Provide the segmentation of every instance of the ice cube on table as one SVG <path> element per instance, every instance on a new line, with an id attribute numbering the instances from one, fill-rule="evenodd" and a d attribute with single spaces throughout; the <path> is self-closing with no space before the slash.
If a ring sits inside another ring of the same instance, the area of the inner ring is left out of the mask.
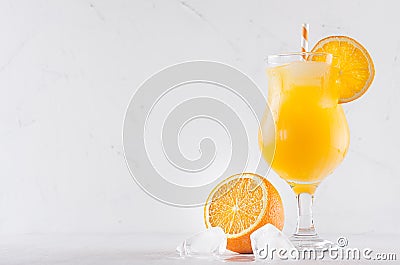
<path id="1" fill-rule="evenodd" d="M 267 224 L 253 232 L 250 236 L 253 253 L 257 259 L 266 259 L 270 260 L 278 258 L 277 255 L 285 252 L 280 249 L 286 250 L 286 254 L 291 251 L 298 251 L 288 238 L 278 229 L 274 225 L 270 224 Z M 289 257 L 289 254 L 285 255 Z"/>
<path id="2" fill-rule="evenodd" d="M 196 234 L 185 240 L 175 249 L 181 256 L 211 255 L 222 254 L 226 251 L 227 240 L 226 236 L 222 228 L 218 227 L 212 227 L 200 233 Z"/>

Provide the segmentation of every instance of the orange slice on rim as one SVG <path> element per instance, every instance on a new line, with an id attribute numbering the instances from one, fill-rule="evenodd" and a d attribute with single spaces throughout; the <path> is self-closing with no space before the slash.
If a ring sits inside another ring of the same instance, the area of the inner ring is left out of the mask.
<path id="1" fill-rule="evenodd" d="M 373 61 L 367 50 L 357 41 L 347 36 L 329 36 L 319 41 L 312 50 L 312 52 L 323 52 L 332 54 L 333 58 L 332 65 L 337 71 L 338 76 L 337 83 L 339 87 L 339 103 L 344 103 L 352 101 L 362 96 L 369 88 L 374 78 L 375 72 Z"/>

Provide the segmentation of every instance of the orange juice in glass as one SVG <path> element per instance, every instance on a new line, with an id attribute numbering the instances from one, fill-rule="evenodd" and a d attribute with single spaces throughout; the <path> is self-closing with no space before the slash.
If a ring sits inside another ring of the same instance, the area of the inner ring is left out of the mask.
<path id="1" fill-rule="evenodd" d="M 318 237 L 314 227 L 311 209 L 314 193 L 320 182 L 340 164 L 347 152 L 349 144 L 349 131 L 343 108 L 338 104 L 339 93 L 334 72 L 331 67 L 332 55 L 325 53 L 296 53 L 292 54 L 269 56 L 267 60 L 268 94 L 268 102 L 271 112 L 266 111 L 259 130 L 259 145 L 264 158 L 271 166 L 273 170 L 291 186 L 297 197 L 298 205 L 298 222 L 296 231 L 292 238 L 293 243 L 300 249 L 307 247 L 319 249 L 325 248 L 331 243 Z M 272 157 L 271 152 L 275 152 Z"/>

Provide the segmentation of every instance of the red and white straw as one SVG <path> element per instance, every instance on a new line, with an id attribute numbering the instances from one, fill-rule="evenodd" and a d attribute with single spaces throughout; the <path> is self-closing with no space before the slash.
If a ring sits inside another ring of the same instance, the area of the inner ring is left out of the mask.
<path id="1" fill-rule="evenodd" d="M 301 48 L 302 52 L 308 52 L 308 42 L 309 28 L 309 24 L 307 23 L 303 23 L 302 25 L 302 29 L 301 44 Z"/>

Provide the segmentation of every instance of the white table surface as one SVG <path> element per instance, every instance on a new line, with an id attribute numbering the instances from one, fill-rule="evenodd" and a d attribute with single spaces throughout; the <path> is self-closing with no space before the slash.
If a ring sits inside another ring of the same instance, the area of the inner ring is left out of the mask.
<path id="1" fill-rule="evenodd" d="M 175 246 L 187 235 L 180 235 L 164 234 L 160 235 L 150 234 L 132 234 L 128 235 L 2 235 L 0 239 L 0 265 L 27 264 L 31 265 L 64 264 L 84 265 L 93 264 L 163 264 L 220 264 L 229 262 L 238 263 L 262 263 L 263 261 L 254 262 L 252 256 L 229 256 L 211 259 L 189 258 L 180 258 L 175 252 Z M 349 247 L 370 248 L 376 253 L 396 253 L 398 261 L 385 261 L 389 264 L 399 264 L 400 256 L 400 235 L 380 235 L 362 234 L 348 236 Z M 290 261 L 299 264 L 308 263 L 319 264 L 326 263 L 351 264 L 355 263 L 362 264 L 373 264 L 377 262 L 364 260 L 356 261 L 340 261 L 325 260 L 321 261 Z M 336 237 L 325 237 L 331 240 Z M 288 261 L 277 261 L 283 263 Z"/>

